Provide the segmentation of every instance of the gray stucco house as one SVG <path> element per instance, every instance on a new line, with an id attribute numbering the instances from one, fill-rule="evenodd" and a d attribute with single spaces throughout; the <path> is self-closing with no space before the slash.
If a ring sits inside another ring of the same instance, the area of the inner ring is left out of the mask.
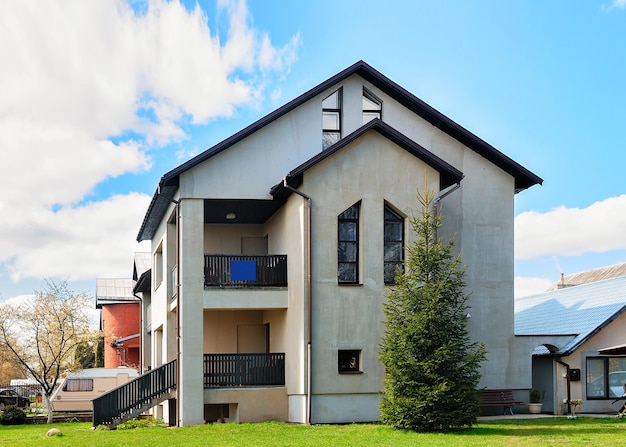
<path id="1" fill-rule="evenodd" d="M 417 205 L 416 190 L 427 188 L 439 194 L 445 217 L 441 237 L 454 236 L 468 268 L 466 277 L 471 309 L 470 330 L 473 338 L 487 343 L 489 360 L 482 366 L 482 387 L 527 390 L 531 384 L 531 358 L 520 355 L 513 331 L 513 242 L 514 194 L 540 183 L 542 179 L 424 102 L 361 60 L 218 144 L 162 176 L 136 239 L 151 241 L 152 269 L 135 287 L 143 302 L 143 367 L 152 371 L 176 365 L 177 388 L 152 401 L 154 414 L 178 425 L 192 425 L 219 418 L 231 421 L 279 420 L 300 423 L 339 423 L 377 420 L 383 369 L 376 355 L 383 328 L 382 307 L 388 288 L 393 286 L 393 270 L 404 261 L 406 247 L 414 238 L 407 220 Z"/>
<path id="2" fill-rule="evenodd" d="M 626 375 L 626 263 L 623 263 L 566 276 L 551 291 L 515 299 L 515 334 L 526 347 L 526 352 L 532 357 L 533 373 L 533 387 L 542 390 L 543 413 L 564 414 L 569 411 L 566 402 L 574 399 L 583 401 L 578 411 L 597 413 L 616 412 L 624 402 L 614 402 L 625 393 Z"/>

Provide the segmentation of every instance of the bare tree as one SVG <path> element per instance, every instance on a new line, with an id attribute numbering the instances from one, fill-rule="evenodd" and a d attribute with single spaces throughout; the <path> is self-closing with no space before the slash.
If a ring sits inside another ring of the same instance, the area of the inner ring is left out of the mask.
<path id="1" fill-rule="evenodd" d="M 53 407 L 50 398 L 61 377 L 75 366 L 75 355 L 76 347 L 91 340 L 95 340 L 100 333 L 90 328 L 88 316 L 86 310 L 90 304 L 86 294 L 75 294 L 69 290 L 66 282 L 47 281 L 47 287 L 43 292 L 35 292 L 34 298 L 19 304 L 3 303 L 0 307 L 0 348 L 11 354 L 42 387 L 42 396 L 48 415 L 48 423 L 52 423 Z"/>

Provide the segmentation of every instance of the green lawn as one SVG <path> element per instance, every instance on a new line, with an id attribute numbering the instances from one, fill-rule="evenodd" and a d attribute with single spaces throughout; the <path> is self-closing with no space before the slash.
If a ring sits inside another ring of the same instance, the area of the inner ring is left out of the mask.
<path id="1" fill-rule="evenodd" d="M 549 418 L 482 422 L 470 431 L 451 434 L 427 434 L 399 431 L 377 424 L 331 425 L 306 426 L 280 423 L 238 424 L 215 424 L 181 428 L 151 427 L 112 431 L 92 430 L 90 423 L 65 423 L 49 425 L 0 426 L 0 446 L 34 446 L 45 445 L 123 447 L 186 446 L 264 446 L 312 446 L 316 447 L 335 446 L 373 446 L 377 447 L 390 446 L 398 447 L 403 446 L 505 446 L 509 447 L 524 446 L 566 445 L 579 446 L 610 446 L 623 444 L 626 434 L 626 421 L 614 418 L 589 418 L 581 417 L 575 420 L 563 418 Z M 46 438 L 45 434 L 52 426 L 60 429 L 63 435 L 59 437 Z"/>

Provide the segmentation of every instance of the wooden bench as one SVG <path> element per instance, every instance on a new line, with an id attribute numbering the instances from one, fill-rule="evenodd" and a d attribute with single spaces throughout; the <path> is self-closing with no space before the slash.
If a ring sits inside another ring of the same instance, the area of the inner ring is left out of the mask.
<path id="1" fill-rule="evenodd" d="M 482 406 L 486 407 L 501 406 L 503 407 L 503 414 L 509 413 L 513 416 L 513 406 L 518 405 L 524 405 L 524 402 L 514 400 L 513 391 L 509 389 L 485 389 L 479 391 L 479 398 Z"/>

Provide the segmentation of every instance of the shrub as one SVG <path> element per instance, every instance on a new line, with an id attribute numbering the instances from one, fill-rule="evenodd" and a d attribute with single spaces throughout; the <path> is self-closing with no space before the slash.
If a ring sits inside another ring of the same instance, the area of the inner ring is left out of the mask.
<path id="1" fill-rule="evenodd" d="M 21 409 L 15 406 L 9 406 L 4 409 L 3 414 L 0 414 L 0 424 L 5 425 L 18 425 L 25 424 L 27 419 L 26 413 Z"/>

